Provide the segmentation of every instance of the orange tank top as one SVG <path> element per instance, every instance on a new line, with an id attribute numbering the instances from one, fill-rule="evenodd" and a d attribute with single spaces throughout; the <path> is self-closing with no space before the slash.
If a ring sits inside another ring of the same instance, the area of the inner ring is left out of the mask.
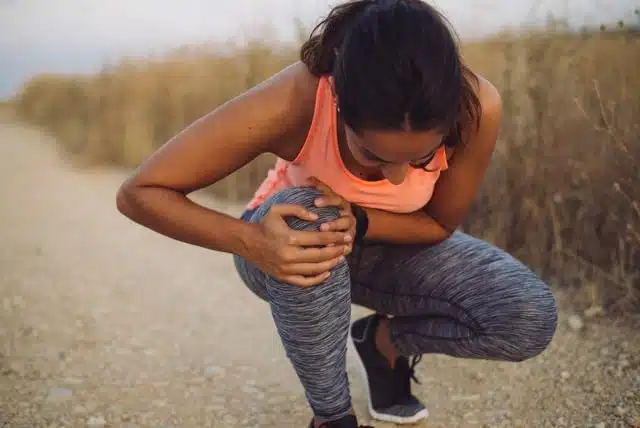
<path id="1" fill-rule="evenodd" d="M 328 77 L 322 77 L 319 82 L 316 96 L 314 116 L 305 142 L 300 152 L 292 162 L 278 158 L 273 169 L 268 172 L 267 176 L 255 193 L 247 208 L 254 209 L 275 193 L 290 187 L 302 187 L 308 185 L 308 178 L 314 176 L 326 184 L 345 199 L 363 206 L 398 213 L 408 213 L 417 211 L 429 202 L 433 194 L 435 185 L 442 171 L 447 169 L 447 158 L 445 148 L 441 147 L 432 161 L 427 167 L 428 171 L 421 169 L 409 168 L 405 179 L 400 185 L 394 185 L 387 180 L 371 181 L 362 180 L 351 173 L 344 164 L 339 151 L 335 101 Z"/>

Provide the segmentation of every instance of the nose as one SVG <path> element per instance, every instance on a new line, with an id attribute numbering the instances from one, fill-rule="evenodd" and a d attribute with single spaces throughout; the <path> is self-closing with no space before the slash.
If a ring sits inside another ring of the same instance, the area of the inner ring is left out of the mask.
<path id="1" fill-rule="evenodd" d="M 386 179 L 391 183 L 395 185 L 399 185 L 403 183 L 406 177 L 409 165 L 408 167 L 407 163 L 402 165 L 390 165 L 382 168 L 382 172 Z"/>

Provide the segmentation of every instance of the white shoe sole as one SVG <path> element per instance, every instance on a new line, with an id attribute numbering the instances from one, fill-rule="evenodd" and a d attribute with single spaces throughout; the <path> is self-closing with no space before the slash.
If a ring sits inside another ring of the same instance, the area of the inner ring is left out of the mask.
<path id="1" fill-rule="evenodd" d="M 429 413 L 427 409 L 422 410 L 412 417 L 402 417 L 379 413 L 375 411 L 372 405 L 368 377 L 364 364 L 359 354 L 355 345 L 355 342 L 351 334 L 351 325 L 349 331 L 349 339 L 353 348 L 360 371 L 363 377 L 367 396 L 368 409 L 371 416 L 375 419 L 386 422 L 390 422 L 402 425 L 407 424 L 414 424 L 428 417 Z"/>

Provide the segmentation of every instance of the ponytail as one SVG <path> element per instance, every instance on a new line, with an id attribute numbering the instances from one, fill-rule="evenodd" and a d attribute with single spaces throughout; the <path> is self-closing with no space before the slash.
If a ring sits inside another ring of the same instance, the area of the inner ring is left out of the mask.
<path id="1" fill-rule="evenodd" d="M 333 71 L 336 53 L 339 49 L 349 30 L 353 26 L 355 19 L 365 11 L 367 7 L 375 3 L 375 0 L 351 0 L 346 3 L 336 6 L 329 13 L 313 30 L 310 37 L 302 46 L 300 52 L 300 59 L 314 76 L 319 77 L 329 74 Z"/>

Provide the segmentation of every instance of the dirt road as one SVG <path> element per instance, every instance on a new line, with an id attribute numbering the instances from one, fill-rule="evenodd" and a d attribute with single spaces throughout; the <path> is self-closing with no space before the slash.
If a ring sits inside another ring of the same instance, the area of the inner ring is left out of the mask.
<path id="1" fill-rule="evenodd" d="M 109 426 L 124 427 L 306 427 L 310 415 L 300 387 L 278 341 L 267 307 L 246 290 L 237 279 L 230 257 L 172 241 L 131 223 L 116 211 L 114 197 L 124 173 L 111 170 L 74 171 L 59 158 L 53 141 L 39 132 L 4 120 L 0 125 L 0 426 L 13 428 Z M 562 311 L 560 328 L 550 350 L 535 360 L 519 364 L 456 360 L 445 356 L 426 356 L 420 366 L 418 390 L 432 413 L 424 427 L 626 427 L 638 422 L 640 393 L 638 322 L 618 325 L 601 317 L 567 323 L 569 313 Z M 362 381 L 349 354 L 349 366 L 356 408 L 366 422 Z M 198 199 L 210 206 L 221 206 L 205 196 Z M 239 207 L 226 207 L 227 211 L 237 213 Z M 365 312 L 355 307 L 354 317 Z"/>

